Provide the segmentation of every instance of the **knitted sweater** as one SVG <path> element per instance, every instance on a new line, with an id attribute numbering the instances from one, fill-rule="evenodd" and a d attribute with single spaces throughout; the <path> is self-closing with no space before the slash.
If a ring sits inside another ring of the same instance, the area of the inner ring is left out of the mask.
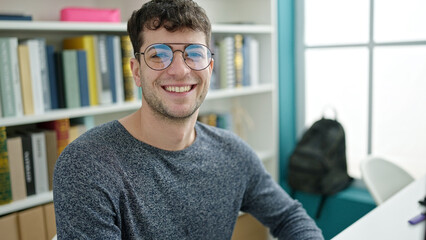
<path id="1" fill-rule="evenodd" d="M 55 207 L 58 239 L 215 239 L 230 239 L 239 211 L 249 212 L 269 228 L 273 235 L 282 239 L 322 239 L 321 233 L 298 202 L 291 199 L 273 180 L 263 167 L 259 159 L 247 144 L 230 132 L 197 123 L 195 127 L 196 139 L 192 145 L 181 151 L 171 151 L 161 150 L 136 139 L 116 120 L 90 130 L 74 141 L 63 151 L 56 164 L 54 176 L 54 203 Z"/>

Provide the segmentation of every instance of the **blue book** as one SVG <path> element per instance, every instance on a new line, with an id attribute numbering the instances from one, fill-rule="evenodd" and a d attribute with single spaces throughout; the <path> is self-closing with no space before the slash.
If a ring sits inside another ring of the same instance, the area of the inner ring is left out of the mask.
<path id="1" fill-rule="evenodd" d="M 80 102 L 82 107 L 86 106 L 90 106 L 89 90 L 88 83 L 87 59 L 86 56 L 87 54 L 85 50 L 77 50 L 77 59 L 78 73 L 80 92 Z"/>
<path id="2" fill-rule="evenodd" d="M 0 20 L 5 20 L 22 21 L 31 21 L 33 16 L 29 15 L 13 14 L 0 14 Z"/>
<path id="3" fill-rule="evenodd" d="M 122 57 L 120 56 L 115 56 L 113 51 L 114 47 L 114 36 L 107 36 L 106 39 L 106 45 L 108 50 L 107 53 L 107 64 L 109 71 L 109 76 L 110 86 L 112 94 L 112 99 L 113 103 L 117 103 L 117 98 L 115 72 L 115 66 L 114 61 L 116 57 Z"/>
<path id="4" fill-rule="evenodd" d="M 48 71 L 48 75 L 50 86 L 50 87 L 51 109 L 58 109 L 59 107 L 58 99 L 57 84 L 57 80 L 56 63 L 54 53 L 55 53 L 54 46 L 50 45 L 46 45 L 46 54 Z"/>

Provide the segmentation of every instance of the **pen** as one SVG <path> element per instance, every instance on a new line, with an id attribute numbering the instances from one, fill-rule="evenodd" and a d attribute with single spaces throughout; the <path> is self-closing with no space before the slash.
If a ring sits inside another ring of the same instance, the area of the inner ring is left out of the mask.
<path id="1" fill-rule="evenodd" d="M 412 218 L 408 221 L 410 224 L 414 225 L 423 221 L 426 219 L 426 212 L 424 212 Z"/>

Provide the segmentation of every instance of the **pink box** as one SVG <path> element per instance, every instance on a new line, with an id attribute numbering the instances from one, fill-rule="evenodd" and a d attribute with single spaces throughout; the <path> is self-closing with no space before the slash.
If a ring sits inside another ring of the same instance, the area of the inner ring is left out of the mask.
<path id="1" fill-rule="evenodd" d="M 68 21 L 91 22 L 121 22 L 120 9 L 106 9 L 90 8 L 72 7 L 68 7 L 61 10 L 60 17 L 60 21 Z"/>

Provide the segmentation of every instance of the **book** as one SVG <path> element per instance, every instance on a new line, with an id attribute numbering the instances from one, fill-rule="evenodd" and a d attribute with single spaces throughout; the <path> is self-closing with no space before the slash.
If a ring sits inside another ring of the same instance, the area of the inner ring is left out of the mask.
<path id="1" fill-rule="evenodd" d="M 78 72 L 78 76 L 80 92 L 80 103 L 82 107 L 89 106 L 90 106 L 90 102 L 89 89 L 88 81 L 87 62 L 87 55 L 85 50 L 77 50 L 77 58 Z"/>
<path id="2" fill-rule="evenodd" d="M 0 217 L 0 236 L 2 236 L 2 239 L 9 240 L 20 240 L 18 222 L 18 214 L 16 213 L 10 213 L 12 214 L 5 215 Z"/>
<path id="3" fill-rule="evenodd" d="M 0 15 L 0 19 L 1 21 L 5 20 L 18 21 L 30 21 L 32 20 L 32 16 L 30 15 L 19 14 L 11 13 L 1 13 Z"/>
<path id="4" fill-rule="evenodd" d="M 242 87 L 243 85 L 243 75 L 244 67 L 243 69 L 244 64 L 243 49 L 243 36 L 240 34 L 236 34 L 234 37 L 234 58 L 235 78 L 235 87 Z"/>
<path id="5" fill-rule="evenodd" d="M 58 109 L 59 107 L 58 101 L 57 82 L 56 62 L 55 59 L 55 49 L 53 45 L 46 45 L 46 57 L 47 61 L 48 77 L 49 81 L 50 95 L 51 109 Z"/>
<path id="6" fill-rule="evenodd" d="M 96 61 L 96 57 L 94 43 L 94 35 L 85 35 L 83 36 L 68 38 L 64 39 L 63 44 L 63 49 L 78 49 L 85 50 L 87 55 L 87 62 L 88 80 L 89 86 L 90 106 L 99 105 L 98 97 L 97 84 Z"/>
<path id="7" fill-rule="evenodd" d="M 62 62 L 63 76 L 64 84 L 65 98 L 65 102 L 66 108 L 78 108 L 81 106 L 80 99 L 79 72 L 78 71 L 77 50 L 64 50 L 62 53 Z"/>
<path id="8" fill-rule="evenodd" d="M 233 88 L 235 85 L 235 75 L 234 52 L 234 38 L 231 36 L 227 36 L 220 41 L 219 46 L 220 56 L 220 60 L 219 62 L 221 71 L 220 74 L 220 86 L 222 89 L 229 88 Z"/>
<path id="9" fill-rule="evenodd" d="M 38 194 L 50 191 L 49 190 L 48 176 L 47 161 L 45 135 L 43 131 L 37 130 L 32 130 L 27 134 L 31 137 L 32 145 L 34 174 L 35 182 L 35 193 Z"/>
<path id="10" fill-rule="evenodd" d="M 136 84 L 134 83 L 133 74 L 131 70 L 130 63 L 130 59 L 133 58 L 133 48 L 130 39 L 128 35 L 124 36 L 121 36 L 120 40 L 121 40 L 122 63 L 123 67 L 122 66 L 123 71 L 124 91 L 125 101 L 136 101 L 138 98 L 138 92 Z"/>
<path id="11" fill-rule="evenodd" d="M 9 160 L 8 157 L 7 142 L 6 127 L 2 126 L 4 127 L 0 127 L 0 205 L 4 204 L 9 203 L 12 201 L 12 194 L 10 176 Z"/>
<path id="12" fill-rule="evenodd" d="M 57 158 L 69 143 L 69 137 L 70 121 L 67 117 L 67 119 L 60 119 L 52 121 L 39 123 L 37 126 L 40 128 L 53 130 L 56 132 L 57 146 Z"/>
<path id="13" fill-rule="evenodd" d="M 53 190 L 53 179 L 54 167 L 58 156 L 57 155 L 57 151 L 58 147 L 56 133 L 54 130 L 44 130 L 46 146 L 47 167 L 48 172 L 48 176 L 49 190 Z"/>
<path id="14" fill-rule="evenodd" d="M 124 91 L 123 72 L 122 61 L 121 50 L 121 46 L 120 37 L 118 36 L 112 36 L 113 46 L 114 65 L 115 81 L 115 89 L 116 103 L 123 103 L 125 99 L 124 98 Z"/>
<path id="15" fill-rule="evenodd" d="M 55 62 L 56 62 L 55 66 L 56 72 L 56 90 L 57 94 L 58 108 L 66 108 L 66 103 L 64 75 L 63 68 L 63 55 L 61 51 L 54 53 Z"/>
<path id="16" fill-rule="evenodd" d="M 17 109 L 22 113 L 22 101 L 20 98 L 21 95 L 17 96 L 15 94 L 15 83 L 20 79 L 16 79 L 16 75 L 14 71 L 15 66 L 12 65 L 12 61 L 11 56 L 14 52 L 16 54 L 14 46 L 11 46 L 16 38 L 0 38 L 0 90 L 1 95 L 0 95 L 2 107 L 2 117 L 12 117 L 17 116 Z M 15 108 L 19 105 L 19 109 Z"/>
<path id="17" fill-rule="evenodd" d="M 39 58 L 40 72 L 42 87 L 42 94 L 44 106 L 44 111 L 47 111 L 52 109 L 51 104 L 50 85 L 49 76 L 49 70 L 47 65 L 46 44 L 46 39 L 42 38 L 35 38 L 34 40 L 38 42 L 38 49 L 39 55 L 38 53 Z"/>
<path id="18" fill-rule="evenodd" d="M 36 193 L 35 190 L 35 183 L 33 155 L 33 151 L 32 142 L 31 136 L 28 135 L 23 133 L 20 133 L 22 144 L 23 161 L 25 174 L 26 194 L 28 196 L 34 195 Z"/>
<path id="19" fill-rule="evenodd" d="M 44 205 L 43 206 L 44 215 L 45 219 L 45 223 L 47 239 L 53 239 L 53 238 L 56 234 L 56 223 L 55 216 L 54 205 L 53 203 L 49 203 Z"/>
<path id="20" fill-rule="evenodd" d="M 18 117 L 23 116 L 24 112 L 23 110 L 23 106 L 21 88 L 21 84 L 19 68 L 18 59 L 18 38 L 14 37 L 10 37 L 9 40 L 9 56 L 11 69 L 12 85 L 14 98 L 15 116 Z"/>
<path id="21" fill-rule="evenodd" d="M 260 77 L 259 72 L 260 74 L 259 67 L 259 44 L 258 40 L 250 36 L 247 36 L 245 40 L 245 45 L 247 45 L 248 52 L 247 55 L 247 60 L 248 64 L 247 68 L 248 76 L 249 79 L 247 84 L 245 85 L 255 86 L 259 85 Z"/>
<path id="22" fill-rule="evenodd" d="M 23 155 L 22 142 L 21 137 L 17 136 L 7 137 L 7 144 L 9 160 L 12 196 L 13 201 L 14 201 L 26 198 L 27 194 L 26 188 L 25 175 Z"/>
<path id="23" fill-rule="evenodd" d="M 31 72 L 30 68 L 29 57 L 29 52 L 28 45 L 24 44 L 19 44 L 18 47 L 18 57 L 20 73 L 21 87 L 22 98 L 23 106 L 23 110 L 25 115 L 33 115 L 34 113 L 33 93 L 32 86 Z"/>
<path id="24" fill-rule="evenodd" d="M 116 80 L 116 76 L 115 71 L 116 73 L 115 64 L 115 59 L 114 50 L 115 52 L 114 45 L 114 40 L 112 35 L 106 35 L 106 49 L 109 49 L 106 53 L 107 62 L 107 66 L 109 75 L 110 87 L 112 95 L 112 101 L 113 103 L 117 103 L 117 99 Z"/>
<path id="25" fill-rule="evenodd" d="M 97 55 L 96 55 L 98 71 L 99 76 L 98 79 L 98 95 L 100 104 L 108 104 L 112 103 L 112 91 L 110 77 L 110 70 L 108 67 L 107 39 L 106 35 L 97 35 L 95 39 L 96 39 L 96 51 Z M 113 51 L 110 48 L 109 51 Z"/>
<path id="26" fill-rule="evenodd" d="M 20 237 L 21 240 L 46 240 L 47 238 L 45 224 L 45 219 L 43 210 L 42 206 L 36 207 L 24 210 L 18 213 L 18 221 Z"/>
<path id="27" fill-rule="evenodd" d="M 30 70 L 32 85 L 32 91 L 34 110 L 34 114 L 39 115 L 45 113 L 45 106 L 43 94 L 43 84 L 41 70 L 40 55 L 39 46 L 40 44 L 38 40 L 34 39 L 28 39 L 22 43 L 28 45 L 29 55 Z"/>

